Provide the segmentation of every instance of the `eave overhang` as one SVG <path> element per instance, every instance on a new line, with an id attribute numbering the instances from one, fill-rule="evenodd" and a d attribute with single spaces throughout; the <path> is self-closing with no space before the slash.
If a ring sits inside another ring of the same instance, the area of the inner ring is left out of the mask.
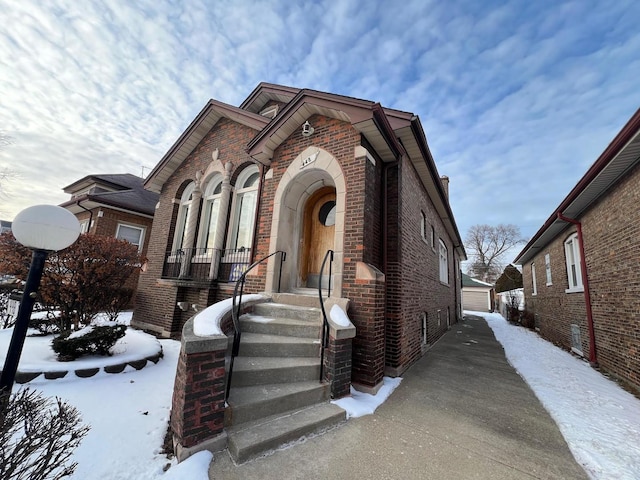
<path id="1" fill-rule="evenodd" d="M 385 113 L 397 137 L 404 148 L 412 164 L 416 170 L 444 225 L 452 241 L 462 260 L 466 260 L 467 256 L 447 195 L 444 190 L 441 179 L 429 148 L 422 125 L 418 117 L 409 113 L 391 109 L 385 109 Z"/>
<path id="2" fill-rule="evenodd" d="M 285 106 L 275 119 L 248 144 L 247 151 L 252 158 L 265 165 L 270 165 L 274 150 L 300 127 L 312 115 L 320 115 L 340 120 L 351 124 L 357 131 L 361 133 L 380 156 L 383 161 L 388 162 L 397 160 L 402 151 L 390 129 L 386 131 L 383 111 L 379 104 L 369 101 L 311 90 L 303 89 Z"/>
<path id="3" fill-rule="evenodd" d="M 270 121 L 270 119 L 254 113 L 211 99 L 149 174 L 144 183 L 144 188 L 159 194 L 163 185 L 217 122 L 223 117 L 233 121 L 258 131 L 262 130 Z"/>
<path id="4" fill-rule="evenodd" d="M 90 210 L 103 207 L 152 219 L 154 215 L 145 210 L 122 206 L 116 202 L 111 202 L 107 199 L 91 195 L 82 195 L 59 205 L 74 214 L 78 214 Z"/>
<path id="5" fill-rule="evenodd" d="M 534 257 L 569 226 L 566 222 L 559 219 L 558 214 L 577 220 L 597 201 L 601 198 L 640 161 L 640 108 L 627 123 L 595 162 L 518 255 L 512 263 L 523 265 Z"/>

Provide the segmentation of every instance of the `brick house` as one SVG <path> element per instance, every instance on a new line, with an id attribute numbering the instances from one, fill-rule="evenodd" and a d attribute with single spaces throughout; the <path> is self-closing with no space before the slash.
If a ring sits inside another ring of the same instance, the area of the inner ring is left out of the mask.
<path id="1" fill-rule="evenodd" d="M 77 217 L 81 227 L 81 232 L 125 239 L 138 247 L 144 258 L 149 244 L 150 231 L 159 194 L 144 189 L 143 185 L 144 179 L 131 174 L 102 174 L 100 175 L 89 175 L 65 187 L 63 191 L 71 196 L 70 200 L 60 205 L 70 211 Z"/>
<path id="2" fill-rule="evenodd" d="M 526 309 L 534 316 L 536 327 L 544 338 L 587 359 L 594 365 L 640 390 L 640 341 L 637 334 L 640 329 L 640 286 L 637 281 L 637 258 L 640 247 L 640 110 L 638 110 L 519 254 L 514 262 L 523 265 L 523 279 Z"/>
<path id="3" fill-rule="evenodd" d="M 246 292 L 264 292 L 283 302 L 318 305 L 318 288 L 344 307 L 355 328 L 355 338 L 337 355 L 345 365 L 333 373 L 348 377 L 339 387 L 332 386 L 332 396 L 348 394 L 350 382 L 363 391 L 376 392 L 385 375 L 399 376 L 461 317 L 460 261 L 467 259 L 448 200 L 448 178 L 439 176 L 419 120 L 414 114 L 382 107 L 379 103 L 317 91 L 261 83 L 238 108 L 211 99 L 146 178 L 144 187 L 160 195 L 148 251 L 148 270 L 141 274 L 132 324 L 161 336 L 185 338 L 183 327 L 191 332 L 194 312 L 232 296 L 236 280 L 248 265 L 279 251 L 247 274 Z M 201 441 L 199 432 L 192 439 L 173 419 L 189 399 L 199 396 L 180 393 L 196 379 L 187 372 L 191 359 L 181 356 L 174 395 L 172 422 L 177 442 L 185 447 Z M 210 420 L 207 432 L 219 429 L 222 416 L 204 415 L 200 404 L 192 415 Z M 209 365 L 223 362 L 212 383 L 224 376 L 224 360 L 214 355 L 201 357 Z M 228 404 L 234 407 L 233 392 Z"/>

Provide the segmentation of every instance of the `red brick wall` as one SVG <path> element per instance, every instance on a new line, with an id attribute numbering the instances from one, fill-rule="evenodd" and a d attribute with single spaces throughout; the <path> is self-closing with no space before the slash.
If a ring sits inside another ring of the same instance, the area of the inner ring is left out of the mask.
<path id="1" fill-rule="evenodd" d="M 209 293 L 196 291 L 190 294 L 183 290 L 179 291 L 177 285 L 169 281 L 157 281 L 161 276 L 166 252 L 171 249 L 179 200 L 184 188 L 196 178 L 196 172 L 205 170 L 212 160 L 212 151 L 219 149 L 219 159 L 224 163 L 231 161 L 234 169 L 251 161 L 245 150 L 247 143 L 257 134 L 254 130 L 223 118 L 215 126 L 202 140 L 199 144 L 167 181 L 164 185 L 160 197 L 160 206 L 155 213 L 147 257 L 149 259 L 147 272 L 141 274 L 133 320 L 134 325 L 145 325 L 147 329 L 152 329 L 164 335 L 179 336 L 183 323 L 191 316 L 176 307 L 177 297 L 184 298 L 188 301 L 195 299 L 192 303 L 199 303 L 198 298 L 213 298 Z"/>
<path id="2" fill-rule="evenodd" d="M 607 196 L 596 203 L 579 219 L 582 225 L 595 333 L 597 359 L 601 369 L 627 382 L 640 391 L 640 341 L 637 336 L 640 329 L 640 284 L 638 280 L 637 257 L 640 248 L 640 211 L 637 207 L 640 202 L 640 166 L 636 166 L 625 178 L 613 187 Z M 570 348 L 571 341 L 570 324 L 575 323 L 580 324 L 583 354 L 589 358 L 589 341 L 583 293 L 563 293 L 568 286 L 563 242 L 576 228 L 570 226 L 535 258 L 538 296 L 532 296 L 530 263 L 524 267 L 524 283 L 527 307 L 535 311 L 540 321 L 540 335 L 565 348 Z M 547 288 L 545 284 L 544 255 L 548 251 L 551 255 L 553 286 Z"/>
<path id="3" fill-rule="evenodd" d="M 433 343 L 447 331 L 447 310 L 452 324 L 456 322 L 456 290 L 460 288 L 455 281 L 453 245 L 436 211 L 433 203 L 422 186 L 417 173 L 408 159 L 403 159 L 395 173 L 398 191 L 398 201 L 390 198 L 389 217 L 398 219 L 398 232 L 391 232 L 390 243 L 389 270 L 387 274 L 387 289 L 389 300 L 387 316 L 387 350 L 386 361 L 390 373 L 403 371 L 422 355 L 422 312 L 428 313 L 428 343 Z M 449 283 L 444 285 L 439 279 L 438 239 L 444 240 L 448 250 Z M 423 239 L 421 229 L 422 211 L 427 217 L 427 241 Z M 429 229 L 432 224 L 435 230 L 435 248 L 431 247 Z"/>

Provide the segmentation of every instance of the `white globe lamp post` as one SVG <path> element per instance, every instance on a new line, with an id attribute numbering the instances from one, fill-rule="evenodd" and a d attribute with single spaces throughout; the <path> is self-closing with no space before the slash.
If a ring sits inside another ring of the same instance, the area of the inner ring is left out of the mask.
<path id="1" fill-rule="evenodd" d="M 61 250 L 73 244 L 80 234 L 80 226 L 75 216 L 70 212 L 62 207 L 50 205 L 36 205 L 25 209 L 18 214 L 12 223 L 12 232 L 17 241 L 33 251 L 31 263 L 11 340 L 0 380 L 0 395 L 4 407 L 11 393 L 24 343 L 30 319 L 43 271 L 46 258 L 49 252 Z"/>

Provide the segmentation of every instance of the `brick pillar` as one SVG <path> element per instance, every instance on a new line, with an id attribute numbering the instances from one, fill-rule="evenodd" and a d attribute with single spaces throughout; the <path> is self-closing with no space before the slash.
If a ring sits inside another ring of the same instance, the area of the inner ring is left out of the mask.
<path id="1" fill-rule="evenodd" d="M 330 334 L 328 346 L 325 351 L 324 374 L 324 380 L 330 383 L 331 387 L 331 397 L 334 399 L 340 398 L 350 394 L 352 364 L 352 337 L 340 339 Z M 353 327 L 353 332 L 355 336 L 355 327 Z"/>
<path id="2" fill-rule="evenodd" d="M 225 396 L 226 379 L 225 370 L 225 356 L 228 344 L 227 337 L 223 335 L 208 337 L 196 337 L 193 333 L 193 320 L 189 319 L 183 330 L 181 349 L 175 381 L 170 424 L 173 433 L 175 453 L 180 461 L 201 450 L 220 450 L 226 447 L 226 434 L 224 430 Z"/>
<path id="3" fill-rule="evenodd" d="M 354 339 L 353 346 L 353 373 L 352 378 L 355 388 L 364 392 L 375 394 L 382 385 L 383 381 L 385 362 L 385 311 L 386 291 L 385 276 L 373 266 L 358 261 L 356 268 L 356 276 L 355 283 L 351 289 L 351 297 L 354 301 L 354 307 L 351 320 L 357 329 L 357 335 Z"/>
<path id="4" fill-rule="evenodd" d="M 323 380 L 331 384 L 331 397 L 335 399 L 343 397 L 350 394 L 352 367 L 352 345 L 356 332 L 355 326 L 350 322 L 346 313 L 349 305 L 349 300 L 341 298 L 327 298 L 324 303 L 329 329 L 329 335 L 328 344 L 325 350 L 323 368 Z M 339 318 L 332 318 L 332 312 L 335 307 L 340 310 L 334 312 Z"/>

